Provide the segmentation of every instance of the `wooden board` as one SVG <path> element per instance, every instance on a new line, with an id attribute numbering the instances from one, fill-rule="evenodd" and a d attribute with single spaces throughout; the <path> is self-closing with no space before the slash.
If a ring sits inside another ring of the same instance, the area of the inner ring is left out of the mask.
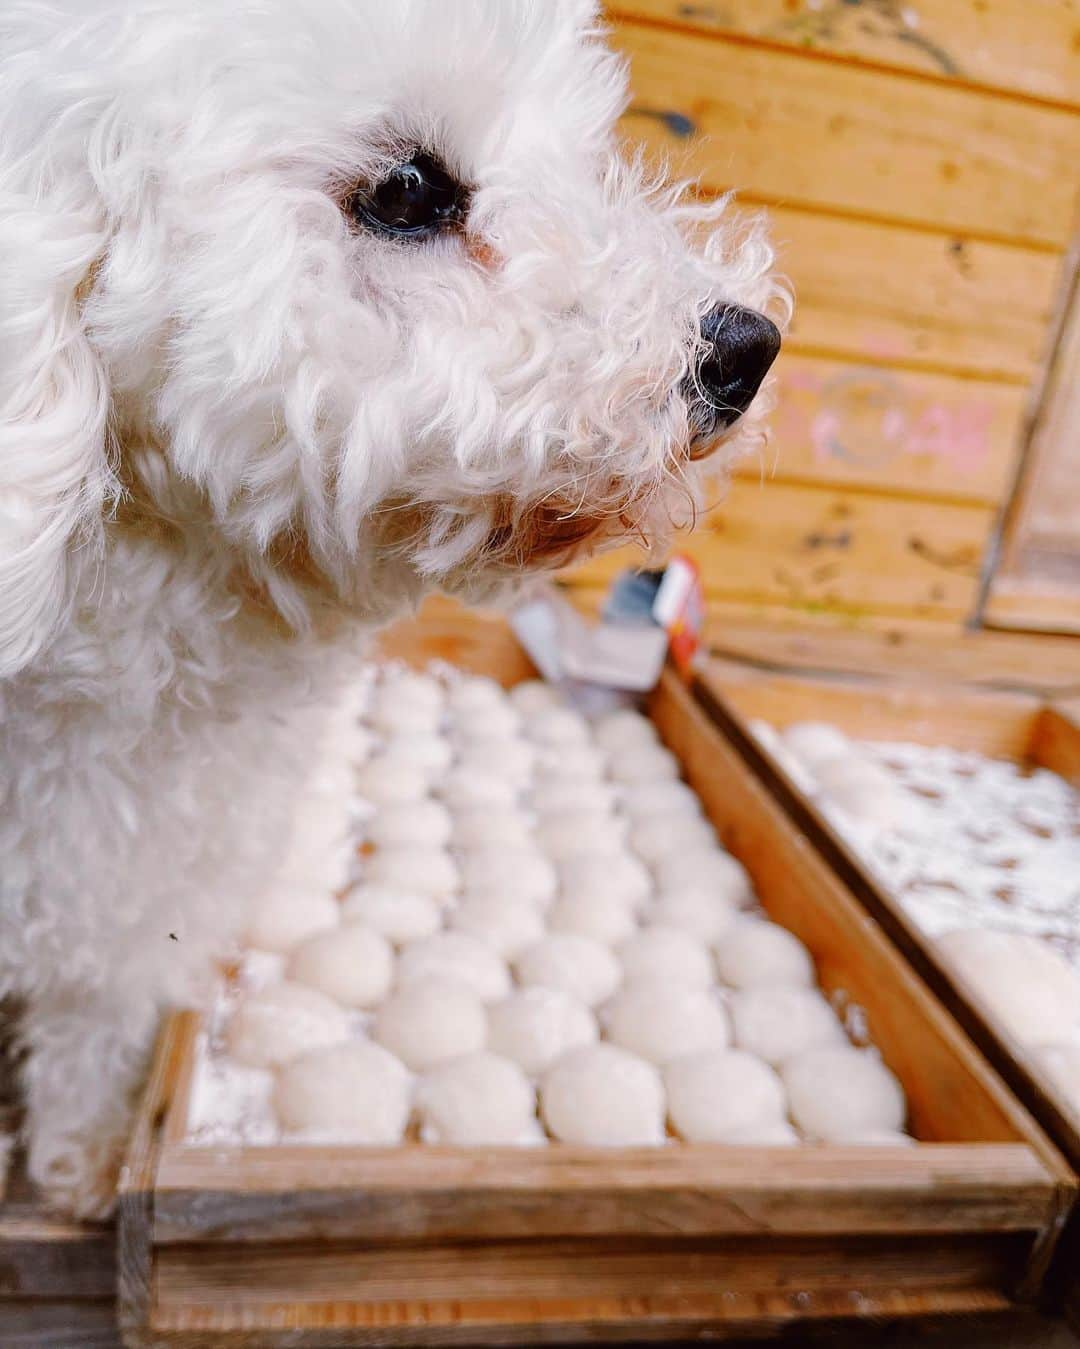
<path id="1" fill-rule="evenodd" d="M 612 16 L 658 21 L 707 35 L 723 35 L 797 48 L 802 53 L 853 60 L 971 86 L 978 86 L 1077 105 L 1080 101 L 1080 10 L 1074 0 L 913 0 L 903 4 L 874 4 L 853 0 L 696 0 L 614 0 L 606 7 Z"/>
<path id="2" fill-rule="evenodd" d="M 809 719 L 829 721 L 857 738 L 900 740 L 970 749 L 992 756 L 1045 765 L 1080 786 L 1080 725 L 1036 699 L 1002 693 L 873 683 L 855 679 L 826 679 L 752 672 L 735 664 L 712 662 L 699 680 L 699 695 L 752 765 L 762 772 L 801 828 L 951 1010 L 1043 1124 L 1076 1169 L 1080 1172 L 1080 1120 L 1053 1081 L 1026 1057 L 939 956 L 934 941 L 924 934 L 858 853 L 757 742 L 746 723 L 759 717 L 778 727 Z"/>
<path id="3" fill-rule="evenodd" d="M 843 989 L 865 1009 L 870 1033 L 905 1084 L 919 1145 L 909 1149 L 737 1149 L 676 1145 L 658 1150 L 520 1149 L 195 1148 L 184 1144 L 185 1082 L 196 1018 L 173 1017 L 141 1122 L 122 1218 L 122 1243 L 134 1272 L 126 1323 L 133 1343 L 221 1349 L 237 1346 L 566 1342 L 756 1333 L 795 1319 L 973 1309 L 998 1304 L 1006 1288 L 1036 1291 L 1074 1191 L 1058 1156 L 941 1009 L 864 918 L 858 907 L 715 730 L 686 688 L 668 672 L 649 709 L 726 841 L 749 867 L 766 907 L 807 942 L 827 990 Z M 431 628 L 408 624 L 383 641 L 384 652 L 416 661 L 453 654 L 475 671 L 506 676 L 506 632 L 490 621 L 460 623 L 443 610 Z M 526 673 L 519 653 L 508 667 Z"/>
<path id="4" fill-rule="evenodd" d="M 871 488 L 901 495 L 929 495 L 988 505 L 1000 504 L 1010 487 L 1027 403 L 1027 391 L 1016 386 L 892 368 L 870 362 L 844 362 L 784 353 L 777 364 L 777 404 L 771 416 L 771 441 L 766 468 L 775 481 Z M 759 479 L 762 465 L 752 461 L 740 468 L 740 476 Z"/>
<path id="5" fill-rule="evenodd" d="M 1080 155 L 1080 118 L 1067 111 L 1016 101 L 972 96 L 967 90 L 838 63 L 808 60 L 797 52 L 712 40 L 660 27 L 623 23 L 615 27 L 615 45 L 630 58 L 633 102 L 625 130 L 712 192 L 733 188 L 759 202 L 808 207 L 1060 250 L 1068 240 L 1075 221 L 1075 165 Z"/>
<path id="6" fill-rule="evenodd" d="M 797 303 L 785 343 L 787 350 L 843 357 L 859 363 L 911 368 L 1029 384 L 1045 357 L 1049 327 L 1062 277 L 1061 259 L 1053 254 L 956 235 L 774 206 L 768 213 L 779 269 L 793 281 Z"/>
<path id="7" fill-rule="evenodd" d="M 948 503 L 893 499 L 876 494 L 742 480 L 735 482 L 721 504 L 703 518 L 694 533 L 680 537 L 676 546 L 699 561 L 708 599 L 782 605 L 807 614 L 829 613 L 856 618 L 867 613 L 965 619 L 974 607 L 982 555 L 995 517 L 989 508 Z M 596 558 L 567 573 L 568 580 L 588 586 L 607 585 L 624 568 L 649 564 L 639 549 L 623 548 Z"/>
<path id="8" fill-rule="evenodd" d="M 1070 694 L 1080 695 L 1080 642 L 1070 638 L 1038 637 L 965 629 L 944 632 L 937 622 L 878 619 L 857 627 L 843 627 L 823 616 L 815 623 L 796 615 L 775 614 L 771 621 L 730 606 L 718 606 L 715 622 L 706 629 L 708 651 L 714 656 L 766 672 L 826 675 L 839 674 L 910 683 L 983 687 L 1068 698 Z"/>
<path id="9" fill-rule="evenodd" d="M 984 612 L 986 621 L 1002 627 L 1080 633 L 1080 277 L 1074 276 L 1072 297 L 1064 316 L 1060 340 L 1054 354 L 1024 464 L 1024 470 L 1006 522 L 1000 558 L 992 579 Z"/>

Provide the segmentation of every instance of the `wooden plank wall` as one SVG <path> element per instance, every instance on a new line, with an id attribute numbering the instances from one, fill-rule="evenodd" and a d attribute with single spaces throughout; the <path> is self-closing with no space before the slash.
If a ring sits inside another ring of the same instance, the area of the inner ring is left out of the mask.
<path id="1" fill-rule="evenodd" d="M 632 96 L 624 131 L 709 195 L 736 188 L 742 209 L 768 208 L 783 270 L 797 291 L 797 311 L 778 369 L 778 402 L 769 464 L 746 464 L 725 502 L 686 544 L 703 565 L 713 612 L 804 616 L 860 626 L 902 619 L 959 625 L 972 618 L 989 542 L 1014 482 L 1031 399 L 1039 387 L 1076 221 L 1080 128 L 1080 0 L 612 0 L 607 9 L 616 44 L 630 60 Z M 624 553 L 592 562 L 572 577 L 587 600 L 633 555 Z"/>
<path id="2" fill-rule="evenodd" d="M 1006 520 L 1000 559 L 989 586 L 984 616 L 988 623 L 1005 628 L 1080 633 L 1080 282 L 1078 278 L 1064 317 L 1060 337 L 1033 428 L 1022 476 Z"/>

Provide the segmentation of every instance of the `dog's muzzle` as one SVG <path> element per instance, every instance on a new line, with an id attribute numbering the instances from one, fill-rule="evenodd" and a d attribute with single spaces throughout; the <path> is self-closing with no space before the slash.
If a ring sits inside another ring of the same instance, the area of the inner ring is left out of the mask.
<path id="1" fill-rule="evenodd" d="M 720 305 L 707 312 L 701 320 L 702 354 L 695 373 L 687 378 L 683 391 L 689 407 L 692 435 L 690 458 L 704 458 L 712 449 L 718 433 L 729 427 L 747 411 L 780 350 L 781 336 L 777 326 L 763 315 L 751 309 L 730 305 Z"/>

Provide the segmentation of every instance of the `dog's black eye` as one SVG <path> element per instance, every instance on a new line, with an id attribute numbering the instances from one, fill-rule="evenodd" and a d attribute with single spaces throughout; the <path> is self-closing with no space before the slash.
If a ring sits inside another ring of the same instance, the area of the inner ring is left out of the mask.
<path id="1" fill-rule="evenodd" d="M 358 188 L 348 199 L 348 209 L 361 224 L 393 236 L 416 236 L 428 234 L 463 217 L 467 193 L 464 188 L 429 154 L 417 152 L 409 161 L 396 166 L 383 181 L 373 188 Z"/>

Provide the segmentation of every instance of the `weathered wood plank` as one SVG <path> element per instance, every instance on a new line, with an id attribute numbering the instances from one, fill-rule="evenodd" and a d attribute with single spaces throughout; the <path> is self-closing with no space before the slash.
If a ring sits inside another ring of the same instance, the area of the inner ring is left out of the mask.
<path id="1" fill-rule="evenodd" d="M 0 1344 L 5 1349 L 121 1349 L 121 1341 L 112 1300 L 37 1301 L 39 1300 L 0 1300 Z"/>
<path id="2" fill-rule="evenodd" d="M 174 1246 L 158 1252 L 154 1296 L 158 1306 L 226 1307 L 241 1301 L 250 1313 L 285 1302 L 302 1304 L 344 1302 L 375 1304 L 407 1300 L 493 1302 L 531 1298 L 539 1302 L 563 1299 L 631 1297 L 646 1288 L 652 1296 L 701 1297 L 722 1285 L 746 1293 L 813 1286 L 815 1293 L 926 1291 L 930 1268 L 935 1289 L 992 1287 L 1007 1281 L 1009 1264 L 1016 1259 L 1017 1238 L 1004 1238 L 995 1243 L 959 1235 L 918 1245 L 868 1237 L 840 1242 L 826 1254 L 812 1241 L 769 1242 L 751 1238 L 702 1246 L 670 1241 L 600 1243 L 577 1240 L 460 1245 L 371 1247 L 340 1245 L 329 1248 L 316 1243 L 270 1243 L 246 1247 L 241 1260 L 232 1246 Z"/>
<path id="3" fill-rule="evenodd" d="M 850 0 L 694 0 L 610 0 L 607 9 L 615 17 L 658 20 L 705 34 L 724 34 L 918 73 L 950 81 L 975 84 L 1034 97 L 1080 104 L 1080 9 L 1074 0 L 908 0 L 903 4 L 876 4 Z"/>
<path id="4" fill-rule="evenodd" d="M 768 672 L 855 676 L 938 686 L 943 683 L 1047 694 L 1080 690 L 1080 643 L 1072 639 L 1041 638 L 966 629 L 946 630 L 937 622 L 876 619 L 871 624 L 849 629 L 823 617 L 816 622 L 774 609 L 769 620 L 720 604 L 708 633 L 708 648 L 714 656 Z"/>
<path id="5" fill-rule="evenodd" d="M 1062 262 L 1056 255 L 1016 246 L 984 242 L 953 233 L 939 233 L 774 206 L 768 213 L 780 269 L 793 280 L 797 304 L 785 343 L 789 350 L 836 355 L 868 363 L 908 365 L 1029 383 L 1044 358 L 1055 298 L 1061 283 Z"/>
<path id="6" fill-rule="evenodd" d="M 722 503 L 705 517 L 695 532 L 679 538 L 677 546 L 699 562 L 709 599 L 785 605 L 796 611 L 856 616 L 869 612 L 962 618 L 973 608 L 982 554 L 995 517 L 989 508 L 889 498 L 885 496 L 775 483 L 736 481 Z M 654 565 L 638 549 L 624 548 L 595 558 L 567 574 L 569 580 L 588 585 L 606 584 L 626 566 Z"/>
<path id="7" fill-rule="evenodd" d="M 1074 275 L 1072 294 L 1047 379 L 1018 492 L 1010 507 L 1000 558 L 985 608 L 985 621 L 1005 627 L 1080 632 L 1080 276 Z"/>
<path id="8" fill-rule="evenodd" d="M 735 189 L 760 201 L 823 208 L 993 238 L 1062 248 L 1074 226 L 1076 162 L 1080 156 L 1080 119 L 1072 113 L 846 65 L 806 60 L 794 52 L 763 49 L 628 23 L 616 27 L 615 44 L 630 58 L 633 102 L 625 130 L 711 190 Z"/>
<path id="9" fill-rule="evenodd" d="M 531 1344 L 680 1343 L 687 1339 L 717 1341 L 772 1338 L 797 1320 L 800 1343 L 827 1344 L 834 1349 L 873 1349 L 872 1324 L 904 1318 L 942 1318 L 943 1337 L 932 1342 L 942 1349 L 1064 1349 L 1067 1342 L 1041 1323 L 1034 1328 L 1043 1338 L 1016 1339 L 1011 1329 L 998 1339 L 993 1328 L 1011 1306 L 1003 1294 L 989 1290 L 957 1289 L 918 1294 L 890 1290 L 864 1299 L 857 1290 L 808 1298 L 801 1289 L 744 1294 L 721 1287 L 702 1297 L 667 1297 L 644 1292 L 627 1298 L 538 1300 L 392 1302 L 369 1305 L 348 1302 L 287 1304 L 265 1309 L 257 1326 L 245 1317 L 243 1303 L 228 1307 L 158 1307 L 154 1319 L 154 1344 L 176 1349 L 339 1349 L 348 1344 L 414 1349 L 418 1346 L 501 1346 L 512 1349 Z M 958 1318 L 969 1314 L 981 1318 L 969 1342 L 957 1337 Z M 853 1325 L 850 1339 L 836 1339 L 836 1322 Z M 888 1349 L 902 1349 L 892 1324 L 887 1333 Z M 824 1338 L 807 1338 L 822 1321 L 827 1327 Z"/>
<path id="10" fill-rule="evenodd" d="M 238 1241 L 315 1236 L 383 1241 L 554 1237 L 571 1231 L 581 1236 L 821 1234 L 848 1232 L 1030 1230 L 1043 1224 L 1048 1194 L 1046 1170 L 1029 1145 L 1008 1143 L 1016 1126 L 999 1102 L 984 1094 L 959 1129 L 997 1140 L 992 1146 L 943 1144 L 914 1149 L 738 1149 L 704 1146 L 610 1152 L 564 1147 L 543 1150 L 398 1148 L 393 1150 L 315 1147 L 223 1149 L 189 1147 L 164 1149 L 156 1188 L 153 1239 L 158 1246 L 202 1240 Z M 956 1083 L 974 1084 L 967 1065 L 956 1070 Z M 944 1104 L 925 1107 L 942 1127 Z"/>
<path id="11" fill-rule="evenodd" d="M 772 437 L 764 468 L 777 481 L 819 482 L 824 485 L 851 485 L 909 494 L 945 495 L 982 504 L 1000 504 L 1011 485 L 1027 401 L 1026 391 L 1018 386 L 887 368 L 870 362 L 846 363 L 784 353 L 777 365 L 777 404 L 771 417 Z M 743 477 L 760 478 L 763 465 L 750 461 L 739 470 Z"/>
<path id="12" fill-rule="evenodd" d="M 115 1232 L 111 1226 L 68 1222 L 22 1204 L 0 1207 L 0 1296 L 28 1298 L 74 1298 L 113 1297 L 116 1277 Z"/>

